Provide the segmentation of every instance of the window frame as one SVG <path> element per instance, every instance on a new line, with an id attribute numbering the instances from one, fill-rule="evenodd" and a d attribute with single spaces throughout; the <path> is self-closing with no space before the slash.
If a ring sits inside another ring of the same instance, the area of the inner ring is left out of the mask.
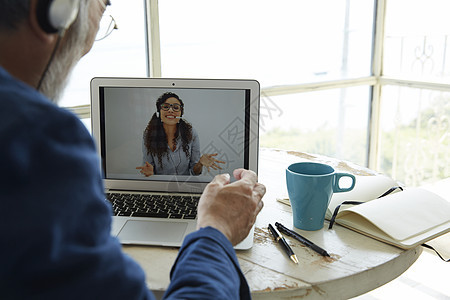
<path id="1" fill-rule="evenodd" d="M 371 93 L 368 132 L 368 143 L 366 167 L 376 170 L 379 169 L 380 116 L 380 103 L 382 87 L 387 85 L 402 86 L 443 91 L 450 91 L 450 84 L 427 81 L 416 81 L 398 77 L 389 77 L 383 76 L 383 64 L 384 34 L 386 10 L 386 4 L 387 0 L 375 0 L 373 34 L 371 75 L 369 76 L 330 81 L 326 81 L 311 83 L 301 83 L 297 84 L 272 87 L 261 87 L 261 95 L 270 97 L 274 96 L 331 89 L 354 87 L 364 85 L 371 87 L 372 91 Z M 161 77 L 161 55 L 158 0 L 143 0 L 146 13 L 146 19 L 145 21 L 147 33 L 146 43 L 147 59 L 147 73 L 149 77 Z M 82 106 L 67 107 L 82 119 L 90 118 L 90 105 L 80 105 Z"/>

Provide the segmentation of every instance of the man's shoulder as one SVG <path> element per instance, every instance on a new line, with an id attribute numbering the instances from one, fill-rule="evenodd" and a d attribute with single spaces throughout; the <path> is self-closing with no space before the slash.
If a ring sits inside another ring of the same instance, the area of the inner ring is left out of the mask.
<path id="1" fill-rule="evenodd" d="M 25 101 L 36 104 L 51 104 L 49 100 L 35 89 L 23 82 L 13 77 L 2 68 L 0 66 L 0 95 L 2 95 L 2 100 L 1 105 L 7 105 L 13 107 L 24 107 L 20 101 Z"/>
<path id="2" fill-rule="evenodd" d="M 65 127 L 70 123 L 76 127 L 80 127 L 80 121 L 74 114 L 63 108 L 57 106 L 42 94 L 31 87 L 9 76 L 4 71 L 0 73 L 0 106 L 0 122 L 2 130 L 10 132 L 13 131 L 19 131 L 23 128 L 28 128 L 28 130 L 34 130 L 51 125 L 58 129 L 58 124 L 64 124 Z"/>

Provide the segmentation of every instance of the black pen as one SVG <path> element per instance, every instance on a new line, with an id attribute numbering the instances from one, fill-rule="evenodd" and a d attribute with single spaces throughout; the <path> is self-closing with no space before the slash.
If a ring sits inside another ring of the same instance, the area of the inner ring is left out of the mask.
<path id="1" fill-rule="evenodd" d="M 287 228 L 281 224 L 277 222 L 275 224 L 279 231 L 280 231 L 289 236 L 291 236 L 310 248 L 321 255 L 330 257 L 326 250 L 323 249 L 307 239 L 294 231 L 291 230 Z"/>
<path id="2" fill-rule="evenodd" d="M 283 237 L 278 231 L 278 230 L 274 228 L 270 223 L 268 226 L 269 230 L 274 237 L 277 242 L 280 242 L 281 240 L 281 243 L 285 251 L 292 261 L 297 264 L 298 262 L 298 260 L 296 256 L 293 251 L 287 243 L 285 239 Z"/>

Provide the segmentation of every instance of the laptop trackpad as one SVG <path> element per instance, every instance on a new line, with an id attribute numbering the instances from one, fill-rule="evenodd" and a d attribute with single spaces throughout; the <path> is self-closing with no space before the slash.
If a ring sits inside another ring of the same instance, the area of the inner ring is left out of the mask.
<path id="1" fill-rule="evenodd" d="M 118 236 L 119 239 L 125 241 L 138 242 L 150 242 L 155 241 L 155 244 L 170 243 L 181 243 L 183 239 L 188 223 L 178 222 L 177 223 L 134 220 L 128 220 L 120 232 Z"/>

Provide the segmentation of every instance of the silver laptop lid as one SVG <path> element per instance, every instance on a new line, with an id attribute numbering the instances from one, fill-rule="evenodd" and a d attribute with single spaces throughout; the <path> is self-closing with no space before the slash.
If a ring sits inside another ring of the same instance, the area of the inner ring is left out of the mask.
<path id="1" fill-rule="evenodd" d="M 254 80 L 183 79 L 145 78 L 94 78 L 91 82 L 91 109 L 92 131 L 101 159 L 106 189 L 121 190 L 200 193 L 216 174 L 228 172 L 230 175 L 235 168 L 245 168 L 257 172 L 258 153 L 260 88 L 258 82 Z M 166 92 L 176 93 L 184 103 L 182 119 L 191 125 L 198 135 L 200 154 L 208 154 L 217 153 L 216 158 L 224 162 L 221 170 L 203 169 L 200 175 L 161 174 L 145 177 L 136 167 L 143 165 L 145 146 L 143 141 L 144 133 L 149 121 L 157 110 L 156 105 L 157 99 Z"/>

